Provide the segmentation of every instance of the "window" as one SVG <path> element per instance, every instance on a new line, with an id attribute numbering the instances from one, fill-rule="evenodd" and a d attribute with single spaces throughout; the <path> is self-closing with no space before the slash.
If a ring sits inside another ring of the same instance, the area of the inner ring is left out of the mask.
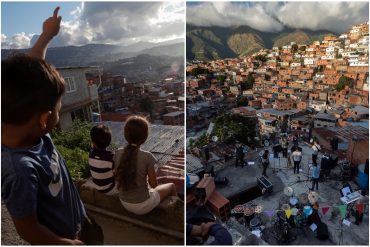
<path id="1" fill-rule="evenodd" d="M 74 77 L 66 77 L 64 78 L 66 85 L 66 93 L 68 93 L 76 91 L 76 86 L 75 82 Z"/>

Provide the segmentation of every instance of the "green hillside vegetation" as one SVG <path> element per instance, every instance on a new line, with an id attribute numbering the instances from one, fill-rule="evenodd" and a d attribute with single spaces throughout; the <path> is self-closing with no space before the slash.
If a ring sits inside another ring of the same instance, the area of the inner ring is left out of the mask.
<path id="1" fill-rule="evenodd" d="M 274 41 L 273 46 L 277 46 L 278 47 L 290 44 L 291 42 L 295 42 L 298 44 L 308 44 L 312 43 L 312 41 L 310 37 L 305 32 L 301 31 L 296 31 L 292 33 L 284 33 L 275 38 Z"/>
<path id="2" fill-rule="evenodd" d="M 239 55 L 240 56 L 241 56 L 253 53 L 259 50 L 264 48 L 264 43 L 262 39 L 257 35 L 255 35 L 250 33 L 246 33 L 242 34 L 238 33 L 233 35 L 228 38 L 227 43 L 230 48 L 234 53 Z"/>
<path id="3" fill-rule="evenodd" d="M 199 27 L 191 25 L 187 25 L 187 59 L 192 60 L 205 60 L 203 61 L 225 58 L 231 58 L 253 54 L 261 49 L 270 49 L 274 46 L 281 46 L 290 44 L 291 42 L 295 42 L 298 44 L 310 44 L 315 40 L 319 40 L 321 41 L 326 34 L 331 34 L 327 31 L 316 31 L 291 29 L 287 28 L 278 33 L 266 32 L 259 31 L 247 26 L 225 27 L 218 27 L 214 26 L 210 27 Z"/>

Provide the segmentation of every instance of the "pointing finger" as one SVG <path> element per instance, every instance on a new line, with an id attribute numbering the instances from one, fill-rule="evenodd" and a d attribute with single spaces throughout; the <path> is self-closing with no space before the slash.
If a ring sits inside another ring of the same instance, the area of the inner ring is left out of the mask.
<path id="1" fill-rule="evenodd" d="M 59 6 L 57 7 L 56 7 L 53 13 L 53 18 L 57 18 L 58 16 L 58 12 L 60 8 Z"/>

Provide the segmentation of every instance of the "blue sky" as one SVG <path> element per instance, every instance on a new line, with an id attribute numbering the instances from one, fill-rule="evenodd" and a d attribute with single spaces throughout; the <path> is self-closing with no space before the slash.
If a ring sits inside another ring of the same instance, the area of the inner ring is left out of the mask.
<path id="1" fill-rule="evenodd" d="M 7 36 L 16 33 L 24 32 L 29 33 L 39 33 L 42 29 L 42 24 L 45 19 L 52 15 L 53 11 L 57 5 L 61 7 L 59 14 L 63 16 L 63 20 L 69 21 L 72 20 L 72 15 L 69 13 L 75 9 L 82 4 L 79 2 L 2 2 L 1 5 L 2 9 L 1 18 L 1 32 Z"/>
<path id="2" fill-rule="evenodd" d="M 127 45 L 138 42 L 153 42 L 155 43 L 177 39 L 185 37 L 185 2 L 179 1 L 172 2 L 2 2 L 1 7 L 1 42 L 2 48 L 10 48 L 17 49 L 30 47 L 37 36 L 42 30 L 42 24 L 44 20 L 51 16 L 56 6 L 60 6 L 59 14 L 63 17 L 59 34 L 53 40 L 50 46 L 82 45 L 92 43 L 101 43 L 108 44 Z"/>

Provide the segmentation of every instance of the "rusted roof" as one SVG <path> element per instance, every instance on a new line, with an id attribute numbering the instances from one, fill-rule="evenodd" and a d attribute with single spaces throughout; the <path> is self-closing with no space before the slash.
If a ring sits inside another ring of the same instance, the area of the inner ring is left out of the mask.
<path id="1" fill-rule="evenodd" d="M 158 160 L 158 164 L 163 164 L 172 159 L 176 155 L 180 154 L 180 151 L 184 149 L 184 127 L 180 126 L 160 125 L 152 124 L 150 127 L 150 132 L 147 141 L 143 144 L 142 148 L 154 154 Z M 112 142 L 120 148 L 125 146 L 127 142 L 124 137 L 123 132 L 124 122 L 103 121 L 102 124 L 108 126 L 112 131 Z"/>

